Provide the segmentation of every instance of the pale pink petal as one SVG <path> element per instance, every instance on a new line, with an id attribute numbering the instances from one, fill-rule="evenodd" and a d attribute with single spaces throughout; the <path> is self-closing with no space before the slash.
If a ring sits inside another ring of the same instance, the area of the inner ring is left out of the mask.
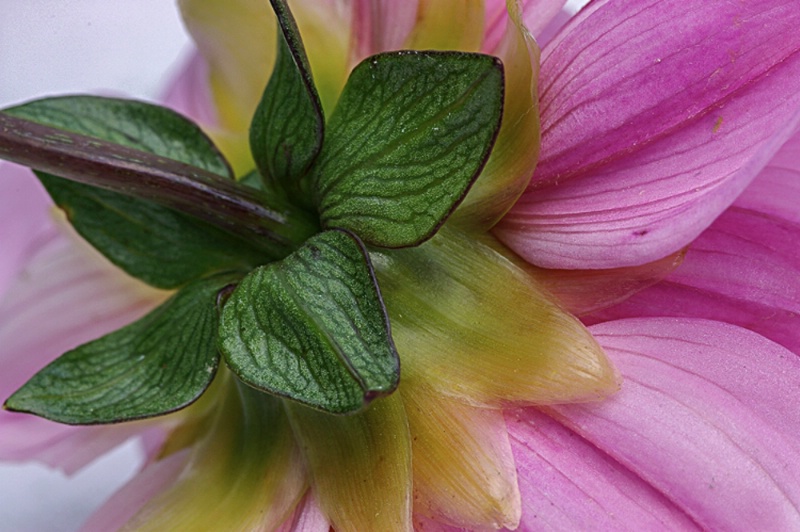
<path id="1" fill-rule="evenodd" d="M 795 136 L 734 204 L 690 246 L 682 265 L 664 280 L 620 304 L 588 317 L 588 321 L 595 322 L 634 316 L 669 316 L 702 317 L 732 323 L 755 331 L 800 354 L 800 287 L 798 283 L 800 276 L 800 208 L 800 135 Z"/>
<path id="2" fill-rule="evenodd" d="M 800 4 L 788 0 L 724 3 L 686 3 L 680 0 L 649 0 L 632 4 L 610 0 L 591 3 L 549 44 L 542 56 L 542 153 L 531 187 L 503 222 L 500 237 L 528 260 L 541 266 L 559 268 L 608 268 L 634 265 L 658 259 L 687 245 L 731 203 L 793 132 L 800 118 L 800 31 Z"/>
<path id="3" fill-rule="evenodd" d="M 296 508 L 294 514 L 275 532 L 328 532 L 330 529 L 330 524 L 322 512 L 311 490 L 309 490 Z"/>
<path id="4" fill-rule="evenodd" d="M 168 83 L 167 87 L 160 99 L 161 103 L 186 116 L 204 126 L 218 125 L 218 118 L 212 95 L 209 74 L 209 69 L 205 60 L 197 50 L 193 50 L 184 62 L 178 69 L 172 80 Z"/>
<path id="5" fill-rule="evenodd" d="M 416 21 L 418 5 L 418 0 L 404 0 L 400 2 L 393 0 L 356 0 L 352 3 L 353 15 L 353 21 L 351 51 L 353 65 L 368 56 L 381 52 L 400 49 L 410 34 Z"/>
<path id="6" fill-rule="evenodd" d="M 52 204 L 43 188 L 29 169 L 9 163 L 0 162 L 0 251 L 0 300 L 32 254 L 56 234 L 49 213 Z"/>
<path id="7" fill-rule="evenodd" d="M 800 359 L 780 346 L 752 332 L 731 325 L 706 320 L 642 318 L 609 322 L 592 327 L 592 331 L 626 379 L 619 394 L 601 403 L 553 406 L 552 415 L 598 452 L 604 453 L 645 481 L 682 510 L 702 528 L 714 530 L 792 530 L 800 527 L 800 474 L 800 414 L 795 400 L 800 389 Z M 576 456 L 575 468 L 585 467 L 582 457 Z"/>
<path id="8" fill-rule="evenodd" d="M 508 426 L 516 461 L 523 503 L 521 530 L 690 530 L 697 527 L 689 517 L 674 504 L 644 481 L 607 455 L 597 450 L 593 445 L 551 418 L 533 409 L 507 413 Z"/>
<path id="9" fill-rule="evenodd" d="M 133 517 L 150 499 L 170 485 L 175 481 L 183 469 L 187 460 L 189 451 L 185 450 L 170 456 L 163 460 L 148 464 L 144 469 L 110 498 L 82 527 L 81 532 L 106 532 L 119 529 Z"/>
<path id="10" fill-rule="evenodd" d="M 566 0 L 517 0 L 523 10 L 523 22 L 532 35 L 539 40 L 543 30 L 560 14 Z M 492 53 L 501 40 L 507 24 L 506 0 L 486 0 L 485 5 L 485 32 L 482 50 L 488 53 Z"/>
<path id="11" fill-rule="evenodd" d="M 58 236 L 37 251 L 8 293 L 0 309 L 0 362 L 4 370 L 0 374 L 0 395 L 5 399 L 45 365 L 64 352 L 132 321 L 142 315 L 165 297 L 164 293 L 151 289 L 128 277 L 81 241 Z M 70 472 L 81 467 L 142 429 L 137 423 L 108 430 L 99 427 L 81 428 L 59 425 L 33 416 L 2 411 L 0 415 L 0 458 L 17 460 L 37 459 Z"/>

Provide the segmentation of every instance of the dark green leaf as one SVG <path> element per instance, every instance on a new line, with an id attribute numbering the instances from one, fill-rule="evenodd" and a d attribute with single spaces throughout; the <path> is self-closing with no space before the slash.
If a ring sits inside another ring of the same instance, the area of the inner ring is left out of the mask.
<path id="1" fill-rule="evenodd" d="M 501 62 L 491 56 L 451 52 L 415 52 L 405 51 L 377 55 L 364 61 L 354 69 L 327 126 L 325 144 L 313 170 L 317 181 L 316 193 L 323 226 L 347 229 L 357 234 L 367 243 L 383 247 L 413 246 L 431 237 L 461 201 L 488 158 L 501 122 L 504 84 Z"/>
<path id="2" fill-rule="evenodd" d="M 265 252 L 256 248 L 209 223 L 152 202 L 66 180 L 43 173 L 37 174 L 57 204 L 64 209 L 76 230 L 113 262 L 132 275 L 152 285 L 164 288 L 173 288 L 214 272 L 251 267 L 266 261 Z M 109 141 L 176 160 L 230 178 L 231 174 L 227 164 L 208 138 L 191 122 L 169 110 L 140 102 L 94 97 L 65 97 L 41 100 L 7 110 L 9 114 L 47 125 Z"/>
<path id="3" fill-rule="evenodd" d="M 323 138 L 323 116 L 320 100 L 313 82 L 309 65 L 296 23 L 285 1 L 281 0 L 270 0 L 278 19 L 277 46 L 277 57 L 273 72 L 256 111 L 250 130 L 250 141 L 252 153 L 260 172 L 268 179 L 275 180 L 285 190 L 297 199 L 303 199 L 300 180 L 307 172 L 320 150 Z"/>
<path id="4" fill-rule="evenodd" d="M 194 282 L 186 286 L 158 308 L 134 323 L 66 353 L 38 373 L 8 399 L 5 405 L 9 410 L 28 412 L 59 422 L 71 424 L 87 424 L 106 423 L 156 416 L 183 408 L 198 398 L 210 384 L 218 367 L 219 355 L 217 349 L 218 313 L 216 306 L 217 292 L 236 278 L 222 276 Z"/>
<path id="5" fill-rule="evenodd" d="M 332 413 L 351 413 L 359 410 L 375 397 L 389 393 L 396 388 L 399 378 L 399 362 L 391 337 L 388 319 L 366 251 L 356 237 L 344 231 L 327 231 L 312 238 L 300 249 L 282 261 L 258 268 L 242 281 L 225 305 L 221 319 L 220 346 L 229 366 L 243 381 L 252 386 Z"/>

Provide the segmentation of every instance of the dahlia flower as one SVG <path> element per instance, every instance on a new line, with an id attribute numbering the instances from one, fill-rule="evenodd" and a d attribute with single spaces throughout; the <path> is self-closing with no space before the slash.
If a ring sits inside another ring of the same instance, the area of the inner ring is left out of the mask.
<path id="1" fill-rule="evenodd" d="M 113 425 L 65 426 L 20 413 L 0 412 L 0 458 L 37 459 L 72 472 L 133 435 L 140 434 L 148 456 L 143 470 L 87 523 L 86 530 L 133 529 L 305 530 L 662 529 L 791 529 L 800 527 L 800 416 L 792 402 L 800 389 L 798 256 L 800 136 L 800 7 L 792 0 L 713 3 L 670 0 L 594 1 L 566 22 L 559 1 L 499 2 L 292 1 L 292 5 L 325 116 L 334 114 L 349 72 L 362 60 L 382 51 L 402 49 L 480 51 L 500 58 L 505 72 L 502 126 L 480 177 L 436 235 L 415 248 L 369 250 L 403 366 L 399 388 L 358 413 L 337 417 L 239 384 L 236 367 L 219 369 L 208 390 L 194 404 L 165 416 Z M 0 315 L 0 388 L 6 398 L 54 357 L 143 315 L 172 295 L 122 274 L 48 213 L 49 204 L 31 176 L 3 167 L 1 217 L 12 229 L 4 239 L 0 290 L 6 290 Z M 248 149 L 248 128 L 275 59 L 276 26 L 266 1 L 181 0 L 180 7 L 198 50 L 165 101 L 202 124 L 241 177 L 256 165 Z"/>

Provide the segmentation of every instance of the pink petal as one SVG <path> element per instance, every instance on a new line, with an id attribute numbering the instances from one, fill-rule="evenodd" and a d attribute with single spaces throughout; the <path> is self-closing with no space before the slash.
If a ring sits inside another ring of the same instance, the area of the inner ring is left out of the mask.
<path id="1" fill-rule="evenodd" d="M 619 394 L 601 403 L 552 407 L 553 416 L 595 448 L 631 471 L 684 511 L 702 528 L 721 530 L 790 530 L 800 527 L 800 444 L 796 438 L 800 430 L 800 413 L 794 401 L 800 388 L 800 359 L 783 348 L 750 331 L 726 324 L 705 320 L 656 318 L 621 320 L 597 325 L 591 329 L 627 380 Z"/>
<path id="2" fill-rule="evenodd" d="M 120 529 L 126 523 L 153 497 L 175 481 L 181 472 L 187 460 L 189 451 L 185 450 L 174 454 L 161 461 L 151 463 L 111 497 L 82 527 L 81 532 L 103 532 Z"/>
<path id="3" fill-rule="evenodd" d="M 380 52 L 400 49 L 410 34 L 416 22 L 418 5 L 418 0 L 405 0 L 401 2 L 390 0 L 356 0 L 352 3 L 353 15 L 353 41 L 351 45 L 352 63 L 355 64 L 366 57 Z"/>
<path id="4" fill-rule="evenodd" d="M 54 235 L 54 230 L 50 210 L 52 204 L 43 188 L 31 172 L 26 168 L 6 162 L 0 162 L 0 228 L 0 249 L 2 253 L 0 260 L 0 301 L 4 296 L 6 291 L 29 258 Z"/>
<path id="5" fill-rule="evenodd" d="M 501 226 L 500 237 L 530 262 L 553 268 L 609 268 L 634 265 L 658 259 L 687 245 L 730 204 L 790 136 L 800 119 L 800 31 L 800 11 L 796 2 L 785 0 L 737 3 L 686 3 L 679 0 L 649 0 L 632 4 L 608 0 L 591 3 L 545 48 L 542 66 L 542 155 L 532 185 Z"/>
<path id="6" fill-rule="evenodd" d="M 684 263 L 664 281 L 638 294 L 621 304 L 590 316 L 589 320 L 594 322 L 631 316 L 670 316 L 703 317 L 735 324 L 755 331 L 800 354 L 800 286 L 797 281 L 800 277 L 800 212 L 797 208 L 800 198 L 800 133 L 780 151 L 778 155 L 734 204 L 689 247 Z"/>
<path id="7" fill-rule="evenodd" d="M 165 105 L 205 126 L 218 125 L 218 117 L 213 101 L 209 76 L 209 69 L 207 63 L 197 50 L 193 50 L 189 56 L 179 68 L 159 100 Z"/>
<path id="8" fill-rule="evenodd" d="M 294 513 L 276 532 L 328 532 L 331 526 L 325 517 L 310 489 L 303 499 L 298 505 Z"/>
<path id="9" fill-rule="evenodd" d="M 538 39 L 543 31 L 561 12 L 566 0 L 518 0 L 523 10 L 523 22 L 532 35 Z M 484 41 L 482 49 L 488 53 L 492 53 L 500 41 L 505 30 L 507 21 L 506 0 L 486 0 L 485 5 L 485 30 Z"/>
<path id="10" fill-rule="evenodd" d="M 0 309 L 0 362 L 4 370 L 0 374 L 0 394 L 4 400 L 36 372 L 65 351 L 130 322 L 142 315 L 164 297 L 163 293 L 146 287 L 122 273 L 84 243 L 61 237 L 50 239 L 32 258 L 7 295 Z M 64 426 L 27 415 L 1 411 L 0 416 L 0 458 L 17 460 L 36 459 L 71 472 L 90 462 L 105 451 L 117 445 L 142 429 L 140 424 L 126 425 L 124 429 L 82 428 Z"/>
<path id="11" fill-rule="evenodd" d="M 687 515 L 655 489 L 607 455 L 597 450 L 593 445 L 549 417 L 533 409 L 508 413 L 508 426 L 516 461 L 523 503 L 521 530 L 689 530 L 697 527 Z"/>

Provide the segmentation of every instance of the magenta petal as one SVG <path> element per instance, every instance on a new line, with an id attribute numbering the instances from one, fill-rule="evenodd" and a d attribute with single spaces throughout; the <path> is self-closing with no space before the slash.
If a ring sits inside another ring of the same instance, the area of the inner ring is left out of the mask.
<path id="1" fill-rule="evenodd" d="M 507 413 L 509 431 L 516 460 L 523 503 L 521 530 L 688 530 L 696 527 L 688 516 L 670 501 L 647 483 L 591 444 L 549 417 L 534 409 L 527 409 Z"/>
<path id="2" fill-rule="evenodd" d="M 554 416 L 581 437 L 654 487 L 706 530 L 792 530 L 800 528 L 800 412 L 795 405 L 800 383 L 800 359 L 780 346 L 752 332 L 731 325 L 706 320 L 646 318 L 614 321 L 592 327 L 592 331 L 626 379 L 618 395 L 598 404 L 553 406 Z"/>
<path id="3" fill-rule="evenodd" d="M 730 204 L 789 137 L 800 119 L 800 31 L 800 6 L 792 0 L 721 3 L 687 3 L 680 0 L 649 0 L 632 4 L 608 0 L 591 3 L 544 50 L 542 68 L 542 150 L 539 165 L 529 190 L 505 219 L 499 233 L 502 239 L 530 262 L 550 268 L 613 268 L 656 260 L 688 244 Z"/>
<path id="4" fill-rule="evenodd" d="M 735 203 L 691 245 L 681 266 L 661 282 L 618 305 L 592 315 L 588 320 L 594 322 L 633 316 L 662 316 L 703 317 L 735 324 L 755 331 L 800 354 L 800 287 L 797 282 L 800 277 L 800 212 L 797 207 L 800 202 L 800 133 L 786 145 Z"/>

